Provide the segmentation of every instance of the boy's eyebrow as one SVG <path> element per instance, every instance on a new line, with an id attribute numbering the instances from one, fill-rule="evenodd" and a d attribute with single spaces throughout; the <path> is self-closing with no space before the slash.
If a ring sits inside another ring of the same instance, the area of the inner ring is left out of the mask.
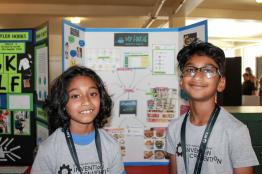
<path id="1" fill-rule="evenodd" d="M 202 67 L 208 67 L 208 66 L 212 66 L 212 67 L 219 68 L 220 68 L 213 64 L 206 64 L 203 66 Z M 192 63 L 185 64 L 185 66 L 183 67 L 192 66 L 192 67 L 196 67 Z M 200 68 L 201 68 L 201 67 Z"/>

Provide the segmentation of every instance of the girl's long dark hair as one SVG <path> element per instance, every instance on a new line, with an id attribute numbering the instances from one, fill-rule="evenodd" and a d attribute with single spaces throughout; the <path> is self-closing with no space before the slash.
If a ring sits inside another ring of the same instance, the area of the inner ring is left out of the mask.
<path id="1" fill-rule="evenodd" d="M 53 81 L 50 93 L 45 101 L 44 108 L 48 116 L 49 128 L 50 133 L 53 133 L 56 129 L 60 127 L 65 128 L 69 126 L 69 121 L 70 119 L 65 109 L 65 107 L 68 101 L 68 96 L 67 89 L 69 85 L 73 78 L 77 76 L 85 76 L 89 77 L 94 80 L 97 86 L 98 90 L 100 94 L 100 108 L 99 112 L 94 121 L 94 126 L 97 128 L 102 128 L 107 122 L 108 117 L 110 117 L 113 104 L 111 98 L 107 92 L 105 88 L 104 84 L 100 77 L 92 70 L 83 66 L 72 66 L 65 71 Z"/>

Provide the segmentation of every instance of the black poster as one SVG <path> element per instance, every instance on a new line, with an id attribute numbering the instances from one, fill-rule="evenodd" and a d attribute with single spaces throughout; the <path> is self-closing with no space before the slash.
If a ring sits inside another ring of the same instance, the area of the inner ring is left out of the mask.
<path id="1" fill-rule="evenodd" d="M 9 30 L 0 30 L 0 104 L 0 164 L 3 165 L 18 166 L 31 165 L 33 161 L 33 154 L 36 144 L 35 110 L 34 73 L 34 53 L 33 30 L 29 29 L 11 29 Z"/>

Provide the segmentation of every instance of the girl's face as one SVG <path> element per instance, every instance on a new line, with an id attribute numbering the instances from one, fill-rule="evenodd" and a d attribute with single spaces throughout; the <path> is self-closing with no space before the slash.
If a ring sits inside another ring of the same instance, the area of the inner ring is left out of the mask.
<path id="1" fill-rule="evenodd" d="M 82 128 L 87 126 L 93 129 L 93 122 L 99 112 L 100 108 L 100 95 L 96 84 L 92 78 L 85 76 L 75 76 L 71 81 L 67 89 L 67 91 L 69 98 L 65 108 L 70 118 L 70 128 L 72 132 L 75 132 L 71 129 L 78 130 Z"/>

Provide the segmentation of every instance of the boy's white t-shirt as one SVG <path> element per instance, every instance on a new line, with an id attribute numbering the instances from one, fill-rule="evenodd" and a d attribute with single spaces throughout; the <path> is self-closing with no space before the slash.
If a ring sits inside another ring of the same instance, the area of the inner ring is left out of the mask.
<path id="1" fill-rule="evenodd" d="M 216 174 L 229 174 L 233 173 L 233 168 L 245 167 L 259 165 L 257 158 L 253 149 L 251 143 L 249 132 L 246 126 L 225 110 L 221 106 L 221 109 L 212 131 L 208 141 L 207 147 L 205 153 L 204 159 L 201 170 L 201 173 Z M 171 121 L 168 127 L 166 139 L 166 151 L 171 154 L 176 154 L 177 170 L 178 174 L 185 174 L 185 169 L 180 138 L 181 126 L 185 115 Z M 207 125 L 201 126 L 196 126 L 191 124 L 188 116 L 186 127 L 186 145 L 188 173 L 190 174 L 193 173 L 198 153 L 199 146 L 204 132 Z"/>

